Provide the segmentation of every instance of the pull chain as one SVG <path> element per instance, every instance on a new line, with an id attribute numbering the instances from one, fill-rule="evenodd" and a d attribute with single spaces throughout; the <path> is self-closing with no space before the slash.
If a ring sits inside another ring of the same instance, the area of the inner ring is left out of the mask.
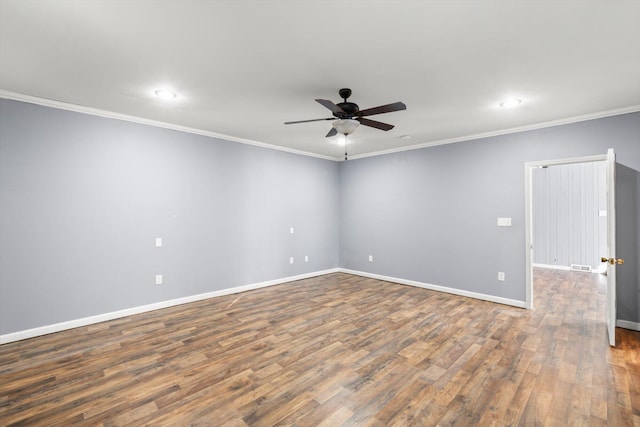
<path id="1" fill-rule="evenodd" d="M 348 138 L 348 134 L 345 134 L 345 157 L 344 159 L 345 161 L 348 160 L 347 149 Z"/>

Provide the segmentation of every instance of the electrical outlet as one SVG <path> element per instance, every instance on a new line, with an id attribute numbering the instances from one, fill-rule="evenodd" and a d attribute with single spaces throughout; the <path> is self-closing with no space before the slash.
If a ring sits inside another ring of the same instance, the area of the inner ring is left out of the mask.
<path id="1" fill-rule="evenodd" d="M 290 227 L 290 234 L 294 234 L 294 227 Z"/>
<path id="2" fill-rule="evenodd" d="M 162 245 L 162 239 L 160 238 L 156 238 L 155 241 L 155 246 L 157 247 L 161 247 Z"/>
<path id="3" fill-rule="evenodd" d="M 155 284 L 157 285 L 161 285 L 163 280 L 163 279 L 162 275 L 156 275 L 155 278 Z"/>
<path id="4" fill-rule="evenodd" d="M 309 258 L 306 254 L 304 259 L 306 263 L 307 262 L 309 261 Z"/>
<path id="5" fill-rule="evenodd" d="M 503 272 L 498 272 L 498 280 L 501 281 L 505 281 L 505 273 Z"/>
<path id="6" fill-rule="evenodd" d="M 289 259 L 289 263 L 292 264 L 294 264 L 294 257 L 290 257 Z"/>
<path id="7" fill-rule="evenodd" d="M 369 255 L 368 260 L 370 261 L 368 262 L 373 262 L 373 255 Z"/>

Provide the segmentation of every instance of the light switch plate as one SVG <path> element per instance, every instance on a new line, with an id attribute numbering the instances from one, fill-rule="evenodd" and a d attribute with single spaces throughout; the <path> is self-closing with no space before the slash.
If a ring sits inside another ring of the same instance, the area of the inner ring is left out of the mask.
<path id="1" fill-rule="evenodd" d="M 497 223 L 498 226 L 506 226 L 510 227 L 512 225 L 511 220 L 511 218 L 498 218 Z"/>

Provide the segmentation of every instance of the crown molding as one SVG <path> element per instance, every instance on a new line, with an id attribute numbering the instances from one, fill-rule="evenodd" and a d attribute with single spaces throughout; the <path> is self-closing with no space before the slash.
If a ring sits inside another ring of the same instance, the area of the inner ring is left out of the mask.
<path id="1" fill-rule="evenodd" d="M 215 138 L 304 156 L 339 162 L 345 162 L 343 158 L 323 155 L 266 143 L 173 124 L 94 108 L 17 93 L 0 89 L 0 98 L 15 100 L 48 107 L 121 120 Z M 426 142 L 413 145 L 355 155 L 349 155 L 349 160 L 354 160 L 443 145 L 517 133 L 535 130 L 620 115 L 638 112 L 640 111 L 640 104 L 632 106 L 582 115 L 511 128 Z"/>
<path id="2" fill-rule="evenodd" d="M 363 158 L 414 150 L 441 145 L 474 140 L 541 129 L 570 124 L 585 121 L 638 112 L 640 111 L 640 104 L 628 107 L 566 118 L 529 125 L 482 133 L 475 134 L 452 138 L 427 142 L 414 145 L 379 151 L 357 155 L 349 156 L 349 160 L 354 160 Z"/>
<path id="3" fill-rule="evenodd" d="M 0 98 L 13 100 L 59 109 L 91 115 L 120 120 L 193 134 L 249 145 L 300 155 L 334 161 L 338 161 L 339 158 L 303 151 L 247 139 L 232 136 L 179 125 L 109 111 L 43 98 L 13 92 L 0 89 Z"/>

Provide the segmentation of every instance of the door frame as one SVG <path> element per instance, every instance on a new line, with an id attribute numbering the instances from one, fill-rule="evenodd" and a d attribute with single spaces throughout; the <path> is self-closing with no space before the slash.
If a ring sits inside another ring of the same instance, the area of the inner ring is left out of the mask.
<path id="1" fill-rule="evenodd" d="M 607 161 L 607 154 L 598 155 L 559 159 L 527 162 L 524 169 L 525 175 L 525 250 L 526 288 L 525 307 L 528 309 L 533 309 L 533 262 L 532 258 L 533 246 L 533 231 L 532 223 L 533 213 L 532 209 L 533 201 L 532 203 L 533 170 L 539 168 L 547 166 L 561 165 Z M 609 222 L 609 212 L 607 212 L 607 219 Z"/>

